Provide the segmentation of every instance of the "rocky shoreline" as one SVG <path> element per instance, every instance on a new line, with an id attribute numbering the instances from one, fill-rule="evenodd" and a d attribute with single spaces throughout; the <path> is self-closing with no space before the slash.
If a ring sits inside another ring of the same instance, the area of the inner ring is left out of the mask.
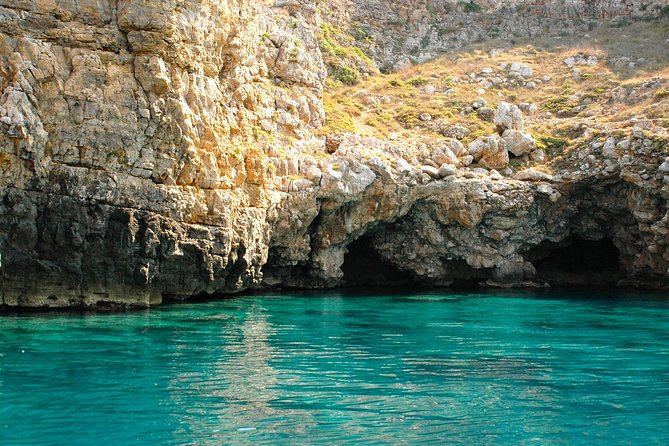
<path id="1" fill-rule="evenodd" d="M 319 135 L 325 117 L 321 99 L 327 73 L 316 40 L 318 13 L 306 7 L 295 12 L 296 7 L 202 0 L 197 2 L 81 1 L 71 9 L 46 0 L 28 4 L 17 0 L 1 5 L 0 78 L 0 308 L 99 308 L 148 307 L 201 294 L 222 294 L 275 287 L 328 288 L 362 284 L 387 285 L 525 287 L 596 285 L 661 289 L 669 288 L 669 161 L 666 157 L 665 129 L 652 119 L 639 119 L 622 128 L 583 126 L 573 137 L 578 149 L 558 161 L 521 169 L 509 169 L 510 159 L 539 160 L 546 156 L 523 130 L 521 109 L 503 101 L 491 105 L 497 130 L 465 144 L 455 136 L 432 141 L 381 139 L 344 132 Z"/>
<path id="2" fill-rule="evenodd" d="M 601 143 L 591 142 L 588 169 L 551 175 L 531 169 L 506 177 L 494 170 L 460 167 L 444 176 L 420 166 L 411 166 L 390 147 L 380 146 L 377 150 L 387 156 L 369 156 L 373 141 L 351 136 L 331 156 L 317 164 L 305 159 L 298 161 L 298 172 L 305 177 L 289 181 L 285 190 L 262 189 L 257 207 L 234 206 L 220 215 L 196 209 L 209 199 L 204 191 L 193 191 L 190 202 L 181 200 L 172 213 L 158 212 L 166 197 L 145 189 L 141 182 L 112 188 L 106 172 L 92 174 L 73 167 L 59 172 L 49 193 L 11 188 L 4 191 L 2 225 L 8 229 L 3 250 L 3 306 L 8 307 L 41 307 L 152 306 L 166 299 L 182 299 L 202 293 L 231 293 L 246 289 L 282 286 L 305 288 L 332 288 L 352 283 L 389 284 L 402 272 L 405 282 L 437 287 L 466 283 L 491 287 L 588 285 L 657 288 L 667 288 L 667 229 L 666 204 L 669 175 L 658 170 L 658 160 L 643 161 L 637 152 L 644 140 L 626 139 L 615 144 L 614 152 L 604 157 Z M 360 256 L 368 260 L 346 277 L 347 261 Z M 201 211 L 200 223 L 183 223 L 184 216 Z M 218 194 L 217 199 L 230 202 L 233 197 Z M 356 240 L 366 240 L 366 246 L 355 248 Z"/>

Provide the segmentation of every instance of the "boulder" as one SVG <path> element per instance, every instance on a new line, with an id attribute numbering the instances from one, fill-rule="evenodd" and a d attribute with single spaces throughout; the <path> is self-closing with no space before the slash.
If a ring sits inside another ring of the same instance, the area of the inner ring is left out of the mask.
<path id="1" fill-rule="evenodd" d="M 329 154 L 332 154 L 337 151 L 339 147 L 342 143 L 344 139 L 343 135 L 339 134 L 331 134 L 326 136 L 326 149 Z"/>
<path id="2" fill-rule="evenodd" d="M 451 150 L 454 155 L 459 158 L 463 156 L 468 155 L 468 151 L 461 142 L 456 139 L 452 139 L 447 140 L 445 144 L 447 148 Z"/>
<path id="3" fill-rule="evenodd" d="M 487 105 L 487 101 L 486 100 L 482 98 L 478 98 L 475 102 L 472 103 L 472 108 L 475 110 L 477 110 L 486 106 Z"/>
<path id="4" fill-rule="evenodd" d="M 428 165 L 425 165 L 421 167 L 421 171 L 426 174 L 433 178 L 440 178 L 439 169 L 436 168 Z"/>
<path id="5" fill-rule="evenodd" d="M 457 173 L 457 169 L 454 165 L 450 164 L 443 164 L 439 169 L 438 173 L 441 178 L 453 175 Z"/>
<path id="6" fill-rule="evenodd" d="M 506 130 L 502 136 L 506 144 L 507 150 L 515 156 L 521 156 L 530 153 L 536 149 L 536 143 L 530 134 L 515 130 Z"/>
<path id="7" fill-rule="evenodd" d="M 552 175 L 533 169 L 527 169 L 514 174 L 513 178 L 518 180 L 533 181 L 553 181 Z"/>
<path id="8" fill-rule="evenodd" d="M 669 157 L 667 157 L 663 163 L 659 166 L 659 172 L 666 174 L 669 174 Z"/>
<path id="9" fill-rule="evenodd" d="M 507 130 L 517 130 L 522 132 L 524 129 L 523 118 L 521 110 L 515 105 L 505 102 L 501 102 L 495 113 L 493 121 L 499 133 L 502 134 Z"/>
<path id="10" fill-rule="evenodd" d="M 517 62 L 513 62 L 509 68 L 509 72 L 510 76 L 515 77 L 520 77 L 527 78 L 532 77 L 533 73 L 533 69 L 528 65 Z"/>
<path id="11" fill-rule="evenodd" d="M 495 134 L 488 137 L 481 137 L 472 142 L 469 146 L 469 150 L 470 154 L 480 165 L 489 169 L 501 169 L 507 166 L 509 162 L 509 157 L 505 142 L 499 135 Z"/>
<path id="12" fill-rule="evenodd" d="M 542 149 L 536 149 L 530 153 L 530 160 L 536 162 L 544 162 L 546 158 L 546 154 L 544 150 Z"/>
<path id="13" fill-rule="evenodd" d="M 605 143 L 602 148 L 602 154 L 606 157 L 610 158 L 615 156 L 616 146 L 616 142 L 615 138 L 611 137 L 609 137 Z"/>
<path id="14" fill-rule="evenodd" d="M 471 142 L 468 146 L 469 155 L 472 156 L 474 161 L 478 161 L 482 155 L 484 146 L 487 144 L 487 137 L 480 137 L 475 140 Z"/>
<path id="15" fill-rule="evenodd" d="M 457 125 L 448 127 L 442 130 L 442 135 L 450 138 L 454 138 L 460 140 L 464 139 L 470 134 L 470 130 L 465 127 Z"/>
<path id="16" fill-rule="evenodd" d="M 444 147 L 434 151 L 431 158 L 436 164 L 440 166 L 444 164 L 448 164 L 455 165 L 459 164 L 458 158 L 448 147 Z"/>
<path id="17" fill-rule="evenodd" d="M 464 156 L 460 159 L 463 166 L 469 166 L 473 163 L 473 159 L 474 160 L 472 155 L 467 155 L 465 156 Z"/>
<path id="18" fill-rule="evenodd" d="M 519 103 L 519 107 L 523 113 L 529 114 L 533 114 L 537 112 L 538 110 L 538 106 L 534 103 L 530 103 L 524 102 L 520 104 Z"/>
<path id="19" fill-rule="evenodd" d="M 424 93 L 432 95 L 433 94 L 435 94 L 436 90 L 436 86 L 433 84 L 427 84 L 423 89 Z"/>

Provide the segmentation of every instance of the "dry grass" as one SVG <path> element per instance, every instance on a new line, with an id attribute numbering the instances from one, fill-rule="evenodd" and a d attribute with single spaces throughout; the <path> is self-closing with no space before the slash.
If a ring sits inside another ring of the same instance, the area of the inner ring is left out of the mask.
<path id="1" fill-rule="evenodd" d="M 354 86 L 339 86 L 328 91 L 324 100 L 330 119 L 325 131 L 353 131 L 361 134 L 384 138 L 392 134 L 409 139 L 442 138 L 440 130 L 456 124 L 468 127 L 471 132 L 465 142 L 494 131 L 494 125 L 469 108 L 480 97 L 493 109 L 502 101 L 514 103 L 535 103 L 539 112 L 526 116 L 526 128 L 552 156 L 556 156 L 570 148 L 570 142 L 580 135 L 572 129 L 585 125 L 629 126 L 631 117 L 643 117 L 669 124 L 669 52 L 665 41 L 669 28 L 665 22 L 639 22 L 624 28 L 595 29 L 590 35 L 582 38 L 536 39 L 510 45 L 497 42 L 476 45 L 394 74 L 372 76 Z M 535 88 L 522 83 L 512 84 L 508 82 L 482 89 L 481 85 L 470 80 L 469 73 L 481 73 L 485 67 L 492 68 L 498 77 L 510 77 L 499 68 L 500 64 L 518 62 L 531 66 L 535 72 L 528 80 L 537 83 Z M 578 65 L 578 75 L 562 61 L 579 53 L 597 57 L 597 65 Z M 620 67 L 620 57 L 630 57 L 632 61 L 645 60 L 642 65 Z M 656 88 L 648 81 L 659 77 L 661 86 Z M 632 94 L 621 100 L 620 91 Z M 419 119 L 425 113 L 431 116 L 431 120 Z"/>

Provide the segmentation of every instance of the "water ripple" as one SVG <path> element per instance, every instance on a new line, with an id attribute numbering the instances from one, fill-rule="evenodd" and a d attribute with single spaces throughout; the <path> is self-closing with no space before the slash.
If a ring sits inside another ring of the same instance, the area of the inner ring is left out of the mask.
<path id="1" fill-rule="evenodd" d="M 445 295 L 423 293 L 415 296 L 265 296 L 240 298 L 214 303 L 168 307 L 145 312 L 114 315 L 0 316 L 0 445 L 160 444 L 197 445 L 242 444 L 537 444 L 669 444 L 669 306 L 662 300 L 620 296 L 613 300 L 584 296 L 571 300 L 564 294 L 517 297 L 507 292 L 501 295 Z"/>

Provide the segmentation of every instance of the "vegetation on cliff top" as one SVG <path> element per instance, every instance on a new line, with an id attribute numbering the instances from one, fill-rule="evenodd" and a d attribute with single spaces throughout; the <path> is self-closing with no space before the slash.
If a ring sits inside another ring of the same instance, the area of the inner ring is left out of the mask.
<path id="1" fill-rule="evenodd" d="M 356 39 L 348 33 L 328 23 L 322 23 L 317 34 L 318 43 L 330 76 L 329 81 L 330 88 L 345 85 L 354 85 L 361 81 L 366 76 L 378 74 L 378 70 L 372 60 L 366 55 L 362 49 L 355 45 Z M 363 28 L 353 28 L 352 32 L 356 34 L 359 40 L 364 32 Z"/>
<path id="2" fill-rule="evenodd" d="M 387 75 L 378 74 L 359 80 L 355 84 L 338 79 L 336 70 L 333 75 L 338 82 L 331 82 L 324 98 L 328 118 L 324 133 L 353 132 L 363 135 L 401 140 L 446 138 L 453 126 L 466 127 L 470 133 L 462 138 L 464 143 L 494 132 L 493 115 L 498 104 L 503 101 L 520 105 L 524 112 L 526 128 L 550 157 L 556 157 L 572 147 L 572 142 L 594 123 L 609 126 L 612 130 L 631 127 L 636 120 L 648 120 L 669 130 L 669 52 L 649 43 L 657 40 L 657 35 L 667 35 L 669 26 L 662 22 L 639 22 L 622 29 L 603 29 L 580 38 L 536 39 L 509 45 L 502 42 L 489 42 L 468 47 L 459 52 L 447 54 L 436 60 Z M 626 37 L 622 43 L 619 37 L 621 33 Z M 636 60 L 646 61 L 641 66 Z"/>

